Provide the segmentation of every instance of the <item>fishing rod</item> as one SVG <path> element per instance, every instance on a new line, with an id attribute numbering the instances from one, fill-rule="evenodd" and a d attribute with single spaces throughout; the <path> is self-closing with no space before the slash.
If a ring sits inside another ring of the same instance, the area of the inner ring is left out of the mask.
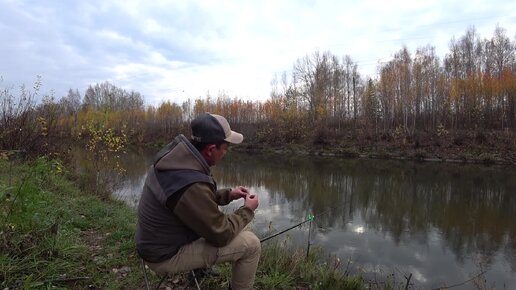
<path id="1" fill-rule="evenodd" d="M 341 205 L 328 208 L 327 210 L 319 214 L 315 215 L 309 214 L 307 219 L 295 225 L 289 227 L 281 231 L 261 239 L 259 243 L 262 243 L 270 239 L 289 231 L 304 224 L 308 222 L 311 222 L 315 220 L 315 217 L 319 217 L 327 213 L 332 209 L 343 207 L 345 204 Z"/>
<path id="2" fill-rule="evenodd" d="M 260 240 L 260 243 L 264 242 L 279 235 L 284 233 L 297 227 L 307 222 L 312 221 L 314 220 L 315 216 L 309 214 L 308 219 L 305 220 L 295 225 L 281 231 L 272 235 L 266 237 Z"/>

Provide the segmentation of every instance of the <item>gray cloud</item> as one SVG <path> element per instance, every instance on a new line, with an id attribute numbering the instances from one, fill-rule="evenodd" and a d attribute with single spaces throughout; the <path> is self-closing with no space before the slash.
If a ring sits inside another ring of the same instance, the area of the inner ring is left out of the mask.
<path id="1" fill-rule="evenodd" d="M 490 37 L 497 24 L 507 29 L 509 35 L 514 35 L 516 28 L 516 4 L 509 0 L 483 1 L 440 1 L 408 3 L 404 1 L 362 1 L 355 3 L 336 1 L 262 1 L 254 3 L 235 1 L 217 3 L 209 1 L 21 1 L 0 0 L 0 72 L 5 84 L 31 84 L 38 74 L 42 76 L 44 91 L 54 90 L 57 98 L 65 95 L 69 88 L 77 88 L 83 93 L 88 85 L 107 80 L 118 86 L 141 92 L 149 102 L 155 103 L 165 99 L 176 101 L 203 96 L 209 91 L 213 95 L 223 90 L 232 96 L 256 99 L 267 99 L 272 75 L 290 70 L 297 59 L 316 50 L 329 51 L 338 56 L 350 55 L 358 64 L 362 74 L 374 74 L 378 60 L 387 59 L 405 44 L 412 52 L 418 47 L 428 44 L 435 46 L 439 56 L 443 57 L 451 38 L 461 36 L 469 26 L 474 25 L 482 37 Z"/>

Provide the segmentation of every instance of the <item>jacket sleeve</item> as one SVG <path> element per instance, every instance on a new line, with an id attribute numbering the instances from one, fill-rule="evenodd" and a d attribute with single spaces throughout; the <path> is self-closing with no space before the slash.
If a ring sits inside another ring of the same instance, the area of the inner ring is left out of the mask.
<path id="1" fill-rule="evenodd" d="M 217 190 L 215 195 L 216 197 L 216 201 L 218 205 L 226 205 L 230 203 L 231 201 L 229 197 L 229 193 L 231 190 L 231 188 L 227 188 L 223 189 Z"/>
<path id="2" fill-rule="evenodd" d="M 199 235 L 215 246 L 219 247 L 224 246 L 230 242 L 254 217 L 254 212 L 249 208 L 242 206 L 233 213 L 225 214 L 219 210 L 216 196 L 211 190 L 207 184 L 199 183 L 195 183 L 188 188 L 183 194 L 175 207 L 174 212 L 182 222 Z"/>

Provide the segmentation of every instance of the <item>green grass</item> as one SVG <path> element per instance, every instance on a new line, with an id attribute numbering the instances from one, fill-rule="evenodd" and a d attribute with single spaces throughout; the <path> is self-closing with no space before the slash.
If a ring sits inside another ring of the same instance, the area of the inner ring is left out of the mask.
<path id="1" fill-rule="evenodd" d="M 319 248 L 312 248 L 307 258 L 305 249 L 296 248 L 289 246 L 287 242 L 267 242 L 262 245 L 262 253 L 254 287 L 258 289 L 296 289 L 300 290 L 311 289 L 315 290 L 318 289 L 367 289 L 365 283 L 361 277 L 349 277 L 345 275 L 339 260 L 334 257 L 325 257 L 323 251 Z M 201 285 L 201 289 L 226 289 L 231 275 L 231 267 L 228 263 L 220 266 L 217 266 L 221 273 L 219 277 L 208 277 L 202 280 Z"/>
<path id="2" fill-rule="evenodd" d="M 38 288 L 67 289 L 103 288 L 101 289 L 141 288 L 143 282 L 134 248 L 133 237 L 136 218 L 133 210 L 121 203 L 112 201 L 106 202 L 92 195 L 80 192 L 66 178 L 59 163 L 41 158 L 30 164 L 8 164 L 15 161 L 0 160 L 0 287 L 28 289 Z"/>

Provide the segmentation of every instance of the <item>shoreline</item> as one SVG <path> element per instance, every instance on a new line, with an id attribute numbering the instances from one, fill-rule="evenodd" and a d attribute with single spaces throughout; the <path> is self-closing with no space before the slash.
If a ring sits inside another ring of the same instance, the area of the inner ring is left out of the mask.
<path id="1" fill-rule="evenodd" d="M 288 145 L 283 147 L 273 146 L 266 148 L 262 145 L 246 144 L 242 147 L 236 146 L 231 148 L 237 152 L 258 153 L 287 154 L 308 155 L 312 156 L 331 157 L 370 159 L 396 160 L 405 161 L 433 162 L 438 163 L 473 164 L 493 165 L 516 166 L 516 161 L 511 158 L 501 158 L 502 153 L 498 152 L 494 153 L 486 151 L 478 154 L 474 158 L 473 154 L 461 153 L 454 153 L 440 152 L 440 154 L 432 154 L 427 151 L 415 150 L 396 150 L 396 152 L 389 152 L 382 150 L 378 151 L 370 150 L 363 150 L 359 151 L 353 148 L 321 148 L 309 149 L 305 146 L 301 145 Z"/>

